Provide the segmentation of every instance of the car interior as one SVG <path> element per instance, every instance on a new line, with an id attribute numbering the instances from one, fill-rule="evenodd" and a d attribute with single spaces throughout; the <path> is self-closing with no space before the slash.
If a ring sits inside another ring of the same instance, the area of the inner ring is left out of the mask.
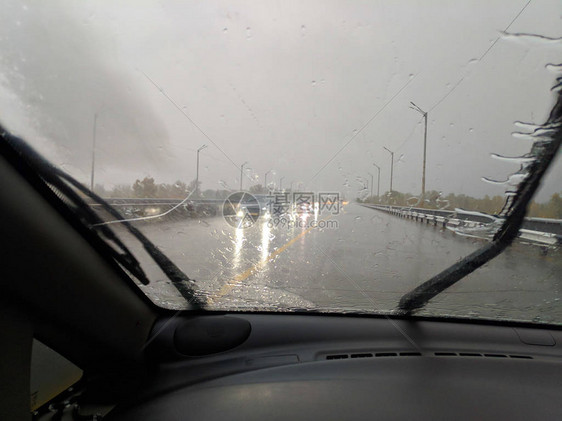
<path id="1" fill-rule="evenodd" d="M 560 159 L 562 140 L 562 66 L 551 49 L 561 46 L 555 3 L 528 1 L 508 11 L 498 2 L 467 5 L 382 2 L 369 18 L 362 2 L 287 7 L 283 2 L 272 6 L 159 2 L 135 11 L 127 2 L 108 9 L 106 3 L 38 8 L 6 4 L 0 70 L 0 421 L 95 420 L 119 421 L 240 420 L 562 420 L 562 342 L 561 297 L 562 193 L 556 180 L 542 192 L 544 177 Z M 250 241 L 239 232 L 271 217 L 264 203 L 274 192 L 294 198 L 299 189 L 313 197 L 280 213 L 286 219 L 313 216 L 325 193 L 325 205 L 357 207 L 367 217 L 348 213 L 346 236 L 312 226 L 254 232 Z M 502 261 L 503 279 L 479 270 L 515 244 L 529 246 L 531 258 L 521 271 L 515 253 Z M 451 302 L 424 314 L 425 304 L 474 272 L 482 276 L 470 291 L 453 290 Z M 359 276 L 332 276 L 324 245 Z M 215 290 L 227 298 L 224 307 L 207 305 Z M 488 164 L 488 157 L 512 165 L 512 173 Z M 527 230 L 529 219 L 558 231 Z M 163 218 L 176 209 L 183 214 L 176 226 Z M 448 225 L 443 213 L 472 215 Z M 241 285 L 253 291 L 244 298 L 232 290 Z M 444 237 L 464 241 L 454 252 Z M 463 204 L 486 202 L 500 212 Z M 433 235 L 412 241 L 420 227 Z M 379 298 L 390 305 L 383 312 L 375 301 Z M 158 240 L 145 232 L 160 229 Z M 553 102 L 543 109 L 545 94 Z M 411 223 L 408 233 L 398 223 Z"/>

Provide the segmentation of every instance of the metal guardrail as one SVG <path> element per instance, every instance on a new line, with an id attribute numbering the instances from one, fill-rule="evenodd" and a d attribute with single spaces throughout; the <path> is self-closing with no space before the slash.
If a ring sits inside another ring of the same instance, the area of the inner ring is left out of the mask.
<path id="1" fill-rule="evenodd" d="M 106 198 L 105 201 L 109 204 L 113 206 L 134 206 L 132 205 L 144 206 L 153 205 L 151 206 L 162 205 L 169 205 L 174 206 L 180 203 L 186 199 L 168 198 Z M 216 204 L 223 203 L 225 199 L 189 199 L 188 202 L 199 203 L 212 204 Z"/>
<path id="2" fill-rule="evenodd" d="M 189 199 L 189 200 L 173 198 L 105 198 L 106 202 L 120 211 L 125 218 L 134 217 L 132 218 L 149 216 L 152 217 L 162 214 L 166 214 L 166 217 L 178 218 L 191 217 L 212 216 L 217 214 L 221 205 L 224 203 L 224 199 Z M 101 211 L 102 207 L 100 204 L 93 202 L 89 204 L 94 208 Z M 178 206 L 182 201 L 186 201 L 182 206 Z M 178 207 L 168 214 L 168 212 L 176 206 Z"/>
<path id="3" fill-rule="evenodd" d="M 480 227 L 497 220 L 497 217 L 468 211 L 464 212 L 460 211 L 438 210 L 397 206 L 366 204 L 362 204 L 363 206 L 382 211 L 404 218 L 411 219 L 420 222 L 445 227 L 457 227 L 461 226 L 472 228 Z M 562 244 L 562 220 L 558 219 L 536 218 L 525 218 L 522 228 L 518 234 L 521 239 L 536 243 L 555 246 Z"/>
<path id="4" fill-rule="evenodd" d="M 532 217 L 530 218 L 525 218 L 523 226 L 524 229 L 550 233 L 562 236 L 562 219 L 558 219 L 536 218 Z"/>
<path id="5" fill-rule="evenodd" d="M 120 211 L 125 217 L 138 217 L 149 216 L 153 217 L 159 214 L 165 214 L 169 217 L 189 217 L 212 216 L 218 214 L 226 199 L 218 199 L 204 198 L 194 199 L 162 198 L 104 198 L 106 202 Z M 89 200 L 90 205 L 95 209 L 102 210 L 102 205 Z M 266 204 L 260 202 L 260 195 L 255 195 L 261 207 Z M 176 207 L 172 212 L 169 211 Z"/>

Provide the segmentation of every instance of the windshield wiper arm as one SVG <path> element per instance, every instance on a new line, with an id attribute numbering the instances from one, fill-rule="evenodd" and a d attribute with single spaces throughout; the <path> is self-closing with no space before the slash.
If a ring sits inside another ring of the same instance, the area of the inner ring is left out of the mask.
<path id="1" fill-rule="evenodd" d="M 399 312 L 408 314 L 425 306 L 427 302 L 505 250 L 517 236 L 524 220 L 527 208 L 545 173 L 556 156 L 562 142 L 562 91 L 559 91 L 559 95 L 547 121 L 544 126 L 554 129 L 551 139 L 540 143 L 537 158 L 531 165 L 528 176 L 519 187 L 508 216 L 499 230 L 494 236 L 492 242 L 482 247 L 401 297 L 398 307 Z M 557 80 L 559 88 L 562 80 Z"/>
<path id="2" fill-rule="evenodd" d="M 125 268 L 142 283 L 147 285 L 149 281 L 135 256 L 120 239 L 104 222 L 101 218 L 84 200 L 74 189 L 74 188 L 86 195 L 100 205 L 106 211 L 121 222 L 126 228 L 143 246 L 146 251 L 165 274 L 180 293 L 193 307 L 201 307 L 206 303 L 196 295 L 193 288 L 194 282 L 180 269 L 153 243 L 139 230 L 123 218 L 121 214 L 99 196 L 84 186 L 70 175 L 54 166 L 20 138 L 13 135 L 0 126 L 1 135 L 8 145 L 11 151 L 16 153 L 18 161 L 30 167 L 58 198 L 64 202 L 71 202 L 76 215 L 85 222 L 88 228 L 99 232 L 118 247 L 122 254 L 109 245 L 107 250 L 113 258 Z"/>
<path id="3" fill-rule="evenodd" d="M 95 193 L 91 191 L 69 175 L 59 170 L 63 178 L 79 190 L 88 196 L 119 221 L 142 245 L 145 250 L 170 280 L 182 296 L 192 305 L 196 307 L 202 307 L 205 303 L 201 298 L 196 295 L 193 287 L 194 282 L 150 240 L 139 230 L 128 221 L 114 208 L 102 198 Z M 95 226 L 97 228 L 108 228 L 101 219 Z M 84 202 L 85 207 L 89 205 Z"/>

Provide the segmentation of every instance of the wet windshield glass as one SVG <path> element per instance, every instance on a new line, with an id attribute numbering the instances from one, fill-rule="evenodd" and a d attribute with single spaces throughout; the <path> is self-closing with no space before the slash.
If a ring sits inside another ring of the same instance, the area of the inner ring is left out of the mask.
<path id="1" fill-rule="evenodd" d="M 558 93 L 562 51 L 559 1 L 505 1 L 485 3 L 347 2 L 258 3 L 188 2 L 53 2 L 46 4 L 8 2 L 0 19 L 0 122 L 64 171 L 101 196 L 191 279 L 197 299 L 208 310 L 324 311 L 328 312 L 393 313 L 404 295 L 493 240 L 516 202 L 517 192 L 542 150 L 559 126 L 545 126 Z M 420 306 L 418 314 L 562 324 L 561 290 L 562 272 L 562 166 L 557 156 L 530 204 L 517 239 L 504 252 Z M 140 263 L 149 283 L 138 285 L 157 305 L 172 309 L 192 308 L 181 281 L 171 282 L 166 263 L 154 259 L 136 234 L 93 199 L 86 200 L 101 220 L 87 219 L 88 224 L 112 229 Z"/>

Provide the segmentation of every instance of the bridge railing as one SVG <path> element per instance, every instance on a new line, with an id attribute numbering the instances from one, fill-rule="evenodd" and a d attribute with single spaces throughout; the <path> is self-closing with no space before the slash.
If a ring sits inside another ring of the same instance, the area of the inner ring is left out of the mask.
<path id="1" fill-rule="evenodd" d="M 186 199 L 170 198 L 107 198 L 103 199 L 108 203 L 113 206 L 136 205 L 141 205 L 145 206 L 152 205 L 171 205 L 173 206 L 179 204 Z M 188 202 L 198 203 L 215 204 L 223 203 L 225 199 L 189 199 Z"/>
<path id="2" fill-rule="evenodd" d="M 189 200 L 173 198 L 106 198 L 105 201 L 118 210 L 125 218 L 148 217 L 146 216 L 154 217 L 162 214 L 166 214 L 166 218 L 182 218 L 208 216 L 213 216 L 217 214 L 221 205 L 224 203 L 224 199 L 189 199 Z M 93 202 L 89 204 L 98 211 L 102 211 L 102 206 L 97 203 Z M 175 207 L 178 207 L 172 212 L 168 212 Z M 182 202 L 186 202 L 179 206 Z"/>
<path id="3" fill-rule="evenodd" d="M 402 218 L 411 219 L 419 222 L 453 228 L 454 227 L 462 226 L 472 228 L 480 227 L 485 225 L 503 219 L 492 215 L 488 215 L 476 212 L 458 210 L 458 211 L 428 209 L 399 206 L 368 204 L 362 204 L 363 206 L 383 211 Z M 558 219 L 538 218 L 525 218 L 522 228 L 519 233 L 520 238 L 531 242 L 554 246 L 562 244 L 562 220 Z"/>

